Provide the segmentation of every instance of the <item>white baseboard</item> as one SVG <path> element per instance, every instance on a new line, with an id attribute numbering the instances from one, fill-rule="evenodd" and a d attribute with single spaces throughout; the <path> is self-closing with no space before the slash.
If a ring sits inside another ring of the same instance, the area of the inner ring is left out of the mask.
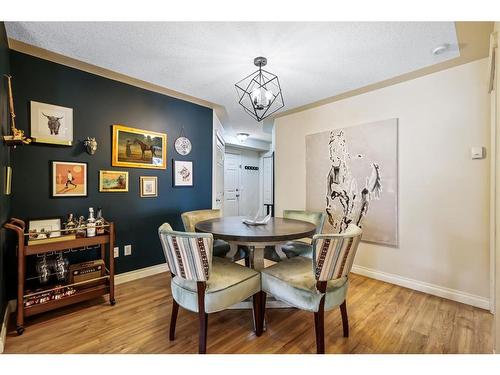
<path id="1" fill-rule="evenodd" d="M 7 303 L 7 304 L 5 312 L 3 318 L 0 331 L 0 355 L 4 352 L 6 337 L 10 315 L 14 312 L 16 311 L 16 300 L 12 300 Z"/>
<path id="2" fill-rule="evenodd" d="M 117 285 L 146 277 L 169 271 L 168 267 L 166 263 L 161 264 L 157 265 L 136 270 L 116 275 L 115 278 L 115 285 Z"/>
<path id="3" fill-rule="evenodd" d="M 428 283 L 381 271 L 376 270 L 361 266 L 354 265 L 352 269 L 353 273 L 361 275 L 386 282 L 440 297 L 463 303 L 484 309 L 489 310 L 490 306 L 490 300 L 487 298 L 457 290 L 452 289 Z"/>

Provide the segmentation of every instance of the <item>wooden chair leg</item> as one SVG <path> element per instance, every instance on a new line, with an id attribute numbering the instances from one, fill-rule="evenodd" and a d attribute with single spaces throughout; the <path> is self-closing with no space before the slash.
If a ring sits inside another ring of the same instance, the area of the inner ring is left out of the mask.
<path id="1" fill-rule="evenodd" d="M 205 354 L 206 352 L 207 337 L 208 319 L 208 315 L 205 311 L 205 307 L 204 302 L 205 298 L 206 282 L 197 282 L 198 305 L 199 325 L 199 354 Z"/>
<path id="2" fill-rule="evenodd" d="M 349 338 L 349 327 L 347 311 L 346 302 L 345 300 L 340 306 L 341 315 L 342 319 L 343 331 L 343 336 L 347 338 L 348 336 Z"/>
<path id="3" fill-rule="evenodd" d="M 323 354 L 325 353 L 324 344 L 324 317 L 323 312 L 314 312 L 315 318 L 315 322 L 316 342 L 317 354 Z"/>
<path id="4" fill-rule="evenodd" d="M 264 329 L 264 325 L 266 308 L 267 295 L 265 292 L 261 291 L 260 294 L 261 303 L 260 320 L 260 326 L 263 332 Z"/>
<path id="5" fill-rule="evenodd" d="M 325 354 L 324 331 L 324 295 L 320 303 L 318 311 L 314 313 L 315 315 L 315 324 L 316 340 L 317 354 Z"/>
<path id="6" fill-rule="evenodd" d="M 179 306 L 177 302 L 172 297 L 172 313 L 171 315 L 170 326 L 169 338 L 172 342 L 175 338 L 175 334 L 176 322 L 178 314 Z"/>
<path id="7" fill-rule="evenodd" d="M 262 333 L 262 323 L 263 323 L 261 318 L 262 310 L 261 303 L 262 305 L 262 297 L 260 292 L 257 292 L 257 293 L 253 295 L 253 316 L 255 324 L 255 332 L 257 337 L 260 337 Z"/>

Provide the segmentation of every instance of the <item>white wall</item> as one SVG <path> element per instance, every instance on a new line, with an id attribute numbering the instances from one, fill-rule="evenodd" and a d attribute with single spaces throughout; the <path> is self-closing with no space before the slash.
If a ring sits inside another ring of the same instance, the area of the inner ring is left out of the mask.
<path id="1" fill-rule="evenodd" d="M 487 58 L 471 63 L 280 118 L 275 121 L 276 181 L 276 203 L 278 216 L 286 208 L 304 209 L 306 200 L 305 167 L 305 135 L 327 130 L 392 118 L 399 118 L 399 213 L 400 247 L 394 248 L 362 243 L 354 262 L 358 269 L 377 277 L 472 304 L 488 308 L 489 286 L 489 160 L 470 160 L 470 146 L 490 146 L 489 125 L 490 108 L 487 87 Z"/>

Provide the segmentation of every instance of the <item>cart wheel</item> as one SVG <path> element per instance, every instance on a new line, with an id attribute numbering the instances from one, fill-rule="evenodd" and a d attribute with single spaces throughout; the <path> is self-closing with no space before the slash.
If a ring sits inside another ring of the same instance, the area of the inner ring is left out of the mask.
<path id="1" fill-rule="evenodd" d="M 22 335 L 24 331 L 24 327 L 22 326 L 16 326 L 16 330 L 18 334 L 18 335 Z"/>
<path id="2" fill-rule="evenodd" d="M 116 300 L 113 298 L 114 299 L 110 299 L 110 305 L 113 306 L 116 304 Z"/>

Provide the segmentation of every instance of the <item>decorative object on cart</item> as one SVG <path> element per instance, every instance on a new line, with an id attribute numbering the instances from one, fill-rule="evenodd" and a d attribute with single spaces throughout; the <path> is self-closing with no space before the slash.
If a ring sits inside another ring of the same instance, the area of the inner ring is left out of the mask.
<path id="1" fill-rule="evenodd" d="M 184 156 L 188 155 L 191 151 L 192 150 L 192 146 L 191 142 L 184 134 L 184 127 L 182 127 L 181 131 L 178 138 L 176 139 L 174 144 L 176 152 L 181 155 Z"/>
<path id="2" fill-rule="evenodd" d="M 31 124 L 31 138 L 33 138 L 34 142 L 60 145 L 71 146 L 73 142 L 73 109 L 65 107 L 33 101 L 30 102 Z"/>
<path id="3" fill-rule="evenodd" d="M 25 244 L 25 237 L 29 236 L 25 222 L 19 219 L 11 218 L 3 226 L 15 232 L 17 237 L 17 262 L 18 266 L 17 275 L 17 296 L 16 329 L 19 335 L 24 332 L 24 318 L 51 310 L 105 295 L 109 295 L 110 305 L 115 305 L 114 290 L 114 256 L 113 252 L 115 235 L 114 226 L 112 222 L 106 224 L 106 231 L 104 235 L 87 238 L 80 238 L 48 244 Z M 107 268 L 104 276 L 71 284 L 48 285 L 34 290 L 26 287 L 29 281 L 26 277 L 26 256 L 41 255 L 56 252 L 56 270 L 62 276 L 66 263 L 63 258 L 63 268 L 61 266 L 58 252 L 70 249 L 81 248 L 87 248 L 96 245 L 100 246 L 100 258 L 103 262 L 107 260 Z"/>
<path id="4" fill-rule="evenodd" d="M 193 187 L 193 165 L 192 161 L 185 161 L 173 160 L 173 183 L 174 187 Z"/>
<path id="5" fill-rule="evenodd" d="M 284 103 L 281 89 L 278 77 L 274 74 L 262 69 L 267 63 L 266 57 L 255 57 L 254 63 L 259 69 L 252 73 L 235 84 L 236 89 L 238 96 L 238 102 L 249 115 L 259 122 L 284 107 Z"/>
<path id="6" fill-rule="evenodd" d="M 96 137 L 87 137 L 85 141 L 83 142 L 87 153 L 90 155 L 94 155 L 95 154 L 97 150 L 98 144 L 95 138 Z"/>
<path id="7" fill-rule="evenodd" d="M 75 264 L 69 265 L 69 280 L 70 284 L 77 283 L 94 279 L 105 276 L 106 275 L 105 262 L 101 259 L 96 260 Z"/>
<path id="8" fill-rule="evenodd" d="M 80 216 L 78 222 L 76 232 L 76 237 L 78 238 L 82 238 L 86 237 L 87 233 L 86 226 L 86 222 L 84 216 Z"/>
<path id="9" fill-rule="evenodd" d="M 129 173 L 125 171 L 117 171 L 99 170 L 99 192 L 128 192 L 129 188 Z"/>
<path id="10" fill-rule="evenodd" d="M 53 219 L 48 219 L 30 220 L 28 225 L 29 235 L 29 240 L 39 240 L 46 239 L 52 237 L 52 238 L 61 236 L 61 218 L 51 218 Z"/>
<path id="11" fill-rule="evenodd" d="M 23 130 L 17 129 L 15 124 L 15 120 L 16 114 L 15 116 L 13 97 L 12 90 L 12 86 L 11 82 L 12 78 L 10 75 L 4 75 L 7 79 L 8 89 L 8 93 L 9 107 L 11 127 L 11 135 L 4 135 L 3 139 L 6 144 L 15 148 L 17 145 L 28 144 L 32 142 L 31 138 L 26 137 Z"/>
<path id="12" fill-rule="evenodd" d="M 75 229 L 77 225 L 76 221 L 74 219 L 73 213 L 71 213 L 68 215 L 68 219 L 67 221 L 64 225 L 65 231 L 66 229 L 66 234 L 74 234 L 76 233 L 76 229 Z"/>
<path id="13" fill-rule="evenodd" d="M 52 264 L 52 267 L 56 276 L 58 281 L 66 281 L 68 273 L 68 270 L 69 262 L 67 258 L 63 257 L 63 253 L 59 252 L 54 260 Z"/>
<path id="14" fill-rule="evenodd" d="M 127 127 L 122 125 L 113 125 L 112 156 L 112 166 L 117 166 L 137 168 L 166 169 L 167 143 L 167 134 Z"/>
<path id="15" fill-rule="evenodd" d="M 51 301 L 59 300 L 65 297 L 71 296 L 77 292 L 76 288 L 68 287 L 56 286 L 55 290 L 52 290 L 44 292 L 43 289 L 38 289 L 34 291 L 27 291 L 30 296 L 24 299 L 24 308 L 45 303 Z"/>
<path id="16" fill-rule="evenodd" d="M 10 166 L 6 166 L 5 173 L 5 189 L 4 193 L 5 195 L 9 195 L 11 194 L 12 178 L 12 169 Z"/>
<path id="17" fill-rule="evenodd" d="M 140 196 L 143 197 L 157 197 L 158 195 L 158 190 L 157 186 L 158 182 L 157 176 L 141 176 L 140 179 Z"/>
<path id="18" fill-rule="evenodd" d="M 38 257 L 36 264 L 36 270 L 38 277 L 39 283 L 43 285 L 44 284 L 45 284 L 49 281 L 50 275 L 50 271 L 48 262 L 46 256 L 46 254 L 41 255 L 43 256 Z"/>
<path id="19" fill-rule="evenodd" d="M 96 235 L 96 220 L 94 216 L 94 210 L 91 206 L 89 209 L 89 216 L 87 220 L 87 237 L 95 237 Z"/>
<path id="20" fill-rule="evenodd" d="M 88 175 L 87 168 L 87 163 L 81 162 L 52 161 L 52 197 L 87 197 L 87 191 Z"/>
<path id="21" fill-rule="evenodd" d="M 105 234 L 105 230 L 106 230 L 104 226 L 106 222 L 102 215 L 102 208 L 99 207 L 97 210 L 96 227 L 96 233 L 97 235 L 101 235 Z"/>

